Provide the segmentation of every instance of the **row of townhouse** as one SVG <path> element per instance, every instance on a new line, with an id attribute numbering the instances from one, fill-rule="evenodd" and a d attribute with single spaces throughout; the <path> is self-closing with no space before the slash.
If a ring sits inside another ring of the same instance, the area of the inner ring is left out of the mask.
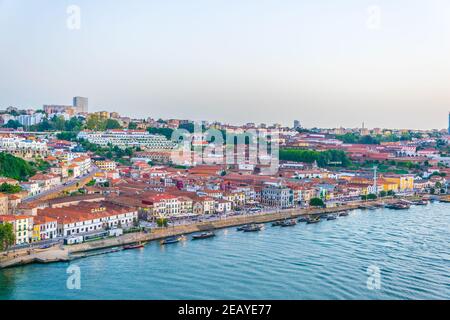
<path id="1" fill-rule="evenodd" d="M 0 137 L 0 151 L 4 151 L 23 158 L 33 158 L 38 156 L 43 157 L 48 154 L 48 148 L 46 142 L 33 139 L 28 139 L 23 137 L 13 136 L 6 136 Z"/>
<path id="2" fill-rule="evenodd" d="M 53 239 L 57 237 L 57 220 L 54 218 L 43 216 L 34 216 L 36 217 L 25 215 L 2 215 L 0 218 L 0 224 L 6 223 L 10 223 L 13 227 L 14 237 L 15 237 L 14 244 L 19 245 L 44 240 Z"/>
<path id="3" fill-rule="evenodd" d="M 138 220 L 138 212 L 134 207 L 122 206 L 106 202 L 94 203 L 88 203 L 82 202 L 77 205 L 55 208 L 50 207 L 37 210 L 37 216 L 21 215 L 0 215 L 0 224 L 8 223 L 12 225 L 15 239 L 14 244 L 19 245 L 34 242 L 65 237 L 77 236 L 97 231 L 102 231 L 119 227 L 125 228 L 133 226 Z"/>
<path id="4" fill-rule="evenodd" d="M 43 216 L 56 219 L 57 223 L 57 235 L 60 237 L 67 237 L 81 235 L 91 232 L 106 230 L 117 227 L 132 227 L 138 220 L 138 212 L 136 208 L 121 206 L 107 202 L 93 203 L 87 203 L 83 202 L 75 206 L 56 208 L 46 208 L 38 211 L 38 216 Z"/>
<path id="5" fill-rule="evenodd" d="M 168 140 L 163 135 L 153 135 L 146 131 L 142 130 L 116 130 L 113 129 L 102 132 L 81 131 L 78 135 L 78 139 L 84 139 L 88 141 L 102 146 L 106 146 L 110 144 L 121 148 L 132 147 L 141 147 L 151 151 L 170 150 L 174 147 L 174 143 Z"/>
<path id="6" fill-rule="evenodd" d="M 192 214 L 201 215 L 205 215 L 217 213 L 225 213 L 231 211 L 233 207 L 233 202 L 225 199 L 208 197 L 209 196 L 200 196 L 193 193 L 184 193 L 176 195 L 164 193 L 162 194 L 158 194 L 142 199 L 142 204 L 147 206 L 144 218 L 150 220 L 156 217 L 172 217 L 183 216 Z"/>

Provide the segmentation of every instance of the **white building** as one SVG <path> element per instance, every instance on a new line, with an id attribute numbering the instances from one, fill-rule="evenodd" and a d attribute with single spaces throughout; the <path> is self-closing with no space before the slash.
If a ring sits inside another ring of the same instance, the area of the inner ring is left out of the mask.
<path id="1" fill-rule="evenodd" d="M 34 196 L 40 193 L 41 191 L 40 187 L 38 182 L 22 182 L 20 185 L 22 189 L 28 192 L 28 196 Z"/>
<path id="2" fill-rule="evenodd" d="M 79 205 L 59 208 L 47 208 L 38 211 L 38 216 L 45 216 L 53 218 L 57 220 L 58 236 L 65 237 L 80 235 L 95 231 L 100 231 L 116 227 L 128 227 L 132 226 L 134 222 L 138 220 L 138 213 L 135 209 L 126 207 L 121 207 L 114 205 L 109 205 L 86 203 L 79 203 Z"/>
<path id="3" fill-rule="evenodd" d="M 27 139 L 22 137 L 12 136 L 7 137 L 0 137 L 0 151 L 11 153 L 16 155 L 25 156 L 46 155 L 48 151 L 47 143 L 42 141 L 32 140 Z"/>
<path id="4" fill-rule="evenodd" d="M 216 208 L 216 212 L 223 213 L 224 213 L 228 212 L 232 210 L 232 204 L 234 204 L 230 201 L 222 199 L 216 199 L 215 204 Z"/>
<path id="5" fill-rule="evenodd" d="M 33 218 L 34 222 L 34 229 L 39 228 L 37 231 L 39 232 L 39 239 L 40 241 L 44 240 L 53 239 L 57 237 L 57 220 L 58 219 L 44 216 L 37 216 Z"/>
<path id="6" fill-rule="evenodd" d="M 30 126 L 38 124 L 43 121 L 43 114 L 41 113 L 36 113 L 32 115 L 20 115 L 16 117 L 16 120 L 22 125 L 27 127 Z"/>
<path id="7" fill-rule="evenodd" d="M 271 206 L 285 208 L 293 206 L 293 192 L 290 188 L 283 186 L 279 184 L 266 184 L 262 191 L 261 199 L 262 203 Z"/>
<path id="8" fill-rule="evenodd" d="M 78 134 L 78 139 L 84 139 L 92 143 L 102 146 L 106 146 L 109 144 L 122 148 L 131 147 L 141 147 L 151 151 L 162 150 L 171 150 L 175 145 L 174 143 L 168 140 L 162 135 L 154 135 L 150 134 L 146 131 L 138 130 L 108 130 L 104 132 L 95 132 L 83 131 Z"/>

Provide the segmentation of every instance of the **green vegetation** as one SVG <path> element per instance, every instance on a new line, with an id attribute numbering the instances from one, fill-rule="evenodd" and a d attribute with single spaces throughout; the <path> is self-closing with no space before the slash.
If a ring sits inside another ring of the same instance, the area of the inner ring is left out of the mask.
<path id="1" fill-rule="evenodd" d="M 47 171 L 51 166 L 50 164 L 42 159 L 38 158 L 39 159 L 35 159 L 35 161 L 30 161 L 29 164 L 33 166 L 37 171 Z"/>
<path id="2" fill-rule="evenodd" d="M 404 132 L 400 136 L 392 134 L 384 135 L 379 134 L 377 135 L 368 135 L 362 136 L 356 133 L 347 133 L 343 135 L 335 135 L 336 139 L 343 141 L 344 143 L 355 144 L 379 144 L 382 142 L 410 141 L 414 138 L 419 138 L 422 136 L 418 133 Z"/>
<path id="3" fill-rule="evenodd" d="M 4 125 L 2 126 L 5 128 L 9 128 L 16 129 L 23 126 L 18 121 L 14 120 L 10 120 Z"/>
<path id="4" fill-rule="evenodd" d="M 172 134 L 174 130 L 169 128 L 159 128 L 151 127 L 146 130 L 151 134 L 157 135 L 161 135 L 165 136 L 168 140 L 171 140 Z"/>
<path id="5" fill-rule="evenodd" d="M 0 185 L 0 191 L 1 193 L 14 194 L 22 191 L 22 188 L 18 185 L 13 185 L 6 183 L 4 183 Z"/>
<path id="6" fill-rule="evenodd" d="M 377 199 L 377 195 L 373 194 L 370 194 L 366 195 L 362 195 L 361 198 L 363 200 L 375 200 Z"/>
<path id="7" fill-rule="evenodd" d="M 0 224 L 0 251 L 2 251 L 6 250 L 12 245 L 15 243 L 15 237 L 13 225 L 10 223 L 2 223 L 4 224 Z"/>
<path id="8" fill-rule="evenodd" d="M 133 157 L 134 151 L 138 151 L 130 147 L 122 149 L 117 146 L 108 145 L 107 147 L 102 147 L 99 145 L 91 143 L 88 140 L 81 139 L 78 141 L 83 148 L 85 150 L 93 152 L 97 155 L 110 159 L 113 159 L 120 162 L 121 158 L 126 157 Z"/>
<path id="9" fill-rule="evenodd" d="M 340 150 L 329 150 L 321 152 L 317 151 L 308 150 L 288 149 L 281 149 L 280 152 L 280 160 L 289 161 L 300 162 L 313 163 L 315 160 L 320 167 L 324 167 L 337 164 L 337 165 L 345 167 L 349 165 L 350 161 L 347 156 L 345 152 Z"/>
<path id="10" fill-rule="evenodd" d="M 96 182 L 95 180 L 92 180 L 85 185 L 89 187 L 90 186 L 94 186 Z"/>
<path id="11" fill-rule="evenodd" d="M 120 124 L 117 120 L 113 119 L 104 119 L 99 116 L 100 115 L 92 114 L 89 118 L 86 123 L 86 128 L 90 130 L 99 131 L 103 131 L 109 129 L 118 129 L 122 128 Z"/>
<path id="12" fill-rule="evenodd" d="M 63 116 L 54 116 L 52 119 L 44 118 L 42 122 L 38 124 L 29 127 L 28 130 L 33 131 L 41 132 L 52 131 L 60 131 L 75 132 L 77 133 L 83 129 L 84 127 L 83 119 L 78 117 L 73 117 L 69 120 L 65 120 Z"/>
<path id="13" fill-rule="evenodd" d="M 0 155 L 0 176 L 8 177 L 17 180 L 24 181 L 28 179 L 28 178 L 36 173 L 36 169 L 31 164 L 24 160 L 7 153 L 2 152 Z"/>
<path id="14" fill-rule="evenodd" d="M 319 207 L 324 207 L 325 205 L 323 200 L 319 198 L 312 198 L 309 203 L 310 206 Z"/>
<path id="15" fill-rule="evenodd" d="M 134 122 L 130 122 L 128 126 L 128 129 L 133 130 L 137 129 L 137 124 Z"/>
<path id="16" fill-rule="evenodd" d="M 168 225 L 168 219 L 164 218 L 158 218 L 156 221 L 156 222 L 159 228 L 160 227 L 167 227 Z"/>
<path id="17" fill-rule="evenodd" d="M 77 138 L 77 134 L 79 133 L 75 132 L 67 131 L 68 132 L 63 132 L 59 133 L 56 135 L 58 139 L 62 140 L 71 141 L 75 141 Z"/>

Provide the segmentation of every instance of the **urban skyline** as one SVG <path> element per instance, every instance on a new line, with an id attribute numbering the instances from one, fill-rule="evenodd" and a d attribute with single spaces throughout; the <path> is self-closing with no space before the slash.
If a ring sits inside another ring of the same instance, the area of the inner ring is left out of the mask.
<path id="1" fill-rule="evenodd" d="M 88 111 L 89 97 L 74 96 L 72 99 L 72 104 L 44 104 L 39 107 L 22 108 L 22 106 L 11 105 L 7 106 L 24 110 L 28 109 L 37 111 L 37 110 L 49 108 L 69 109 L 73 108 L 81 113 L 86 113 L 89 111 L 94 112 L 107 112 L 120 114 L 114 110 L 108 110 L 96 107 L 95 106 Z M 295 119 L 296 120 L 291 119 L 286 123 L 282 123 L 274 121 L 270 122 L 258 122 L 250 120 L 246 121 L 242 120 L 231 123 L 220 119 L 199 119 L 185 118 L 185 120 L 199 122 L 206 121 L 209 123 L 217 122 L 229 125 L 234 125 L 238 126 L 250 123 L 254 123 L 257 125 L 269 125 L 280 124 L 285 127 L 302 128 L 327 128 L 314 125 L 308 127 L 303 125 L 303 121 Z M 399 130 L 417 130 L 421 131 L 436 130 L 447 130 L 450 135 L 450 112 L 448 112 L 448 120 L 446 128 L 412 128 L 390 127 L 383 127 L 367 126 L 367 122 L 365 120 L 354 126 L 341 126 L 327 127 L 330 128 L 363 128 L 361 129 L 370 128 L 392 129 Z M 142 117 L 137 117 L 131 114 L 126 113 L 121 115 L 133 119 L 146 119 L 150 118 L 159 119 L 177 119 L 177 117 L 170 116 L 165 118 L 152 114 L 145 115 Z"/>
<path id="2" fill-rule="evenodd" d="M 450 99 L 448 89 L 450 64 L 448 57 L 450 50 L 450 3 L 442 1 L 401 1 L 378 1 L 376 7 L 369 1 L 348 1 L 344 4 L 333 4 L 323 0 L 311 5 L 304 1 L 264 2 L 247 1 L 239 7 L 201 1 L 189 4 L 178 1 L 172 4 L 136 0 L 133 6 L 110 1 L 106 6 L 82 0 L 76 2 L 80 12 L 80 28 L 68 28 L 67 21 L 72 15 L 66 2 L 0 1 L 0 34 L 7 50 L 0 53 L 0 66 L 2 70 L 0 105 L 38 106 L 44 101 L 61 103 L 75 91 L 92 98 L 93 111 L 112 110 L 135 117 L 154 115 L 163 118 L 190 118 L 194 120 L 219 120 L 232 123 L 253 122 L 277 122 L 290 125 L 290 119 L 299 118 L 305 127 L 356 127 L 364 120 L 370 127 L 391 127 L 426 129 L 447 127 L 442 115 L 450 110 Z M 133 16 L 133 23 L 122 17 Z"/>

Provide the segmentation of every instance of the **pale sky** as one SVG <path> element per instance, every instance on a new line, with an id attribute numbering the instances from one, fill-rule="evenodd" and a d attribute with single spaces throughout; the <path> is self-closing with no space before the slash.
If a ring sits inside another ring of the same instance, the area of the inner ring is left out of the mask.
<path id="1" fill-rule="evenodd" d="M 181 118 L 196 120 L 214 120 L 239 124 L 248 122 L 281 123 L 289 125 L 297 118 L 305 127 L 359 127 L 364 120 L 367 127 L 428 128 L 446 128 L 450 109 L 450 1 L 446 0 L 229 0 L 71 0 L 0 0 L 0 109 L 12 105 L 27 108 L 39 108 L 44 104 L 70 104 L 75 95 L 89 97 L 90 110 L 116 111 L 132 117 Z M 67 27 L 68 5 L 77 5 L 81 10 L 81 28 L 75 31 Z"/>

